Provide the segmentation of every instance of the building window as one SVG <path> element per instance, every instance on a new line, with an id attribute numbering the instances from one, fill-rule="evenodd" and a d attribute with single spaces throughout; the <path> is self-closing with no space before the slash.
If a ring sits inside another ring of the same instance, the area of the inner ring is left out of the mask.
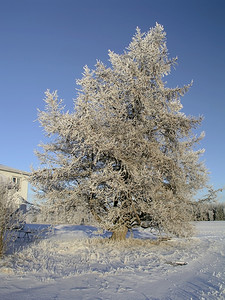
<path id="1" fill-rule="evenodd" d="M 19 190 L 20 187 L 20 178 L 16 177 L 12 177 L 12 181 L 16 186 Z"/>

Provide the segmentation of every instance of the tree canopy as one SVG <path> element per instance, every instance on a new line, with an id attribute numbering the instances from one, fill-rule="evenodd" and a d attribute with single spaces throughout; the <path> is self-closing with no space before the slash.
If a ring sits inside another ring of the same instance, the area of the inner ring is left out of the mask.
<path id="1" fill-rule="evenodd" d="M 57 92 L 46 91 L 46 107 L 44 111 L 39 111 L 39 121 L 49 139 L 48 143 L 42 145 L 43 151 L 36 152 L 42 166 L 33 172 L 32 181 L 38 191 L 54 205 L 67 205 L 68 209 L 75 208 L 83 212 L 92 214 L 102 227 L 113 232 L 113 237 L 117 239 L 124 238 L 128 229 L 134 226 L 149 226 L 177 235 L 185 235 L 190 232 L 190 228 L 191 202 L 196 192 L 205 185 L 207 178 L 206 168 L 199 158 L 204 150 L 194 150 L 194 146 L 202 139 L 204 135 L 196 136 L 193 131 L 201 122 L 201 117 L 186 116 L 182 109 L 180 98 L 190 89 L 191 83 L 182 87 L 168 88 L 164 79 L 170 73 L 171 69 L 177 62 L 177 58 L 169 58 L 166 43 L 166 33 L 161 25 L 157 24 L 146 33 L 141 33 L 139 27 L 125 52 L 119 55 L 109 50 L 109 66 L 104 65 L 101 61 L 97 61 L 94 71 L 85 66 L 83 76 L 77 83 L 80 87 L 77 98 L 74 100 L 74 112 L 65 112 L 62 100 L 58 99 Z"/>

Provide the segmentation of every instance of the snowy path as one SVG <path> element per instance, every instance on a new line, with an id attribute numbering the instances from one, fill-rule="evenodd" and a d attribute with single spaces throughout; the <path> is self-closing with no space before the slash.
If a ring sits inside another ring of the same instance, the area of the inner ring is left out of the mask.
<path id="1" fill-rule="evenodd" d="M 157 244 L 151 240 L 149 231 L 134 231 L 134 237 L 142 237 L 142 240 L 130 240 L 127 245 L 121 245 L 113 248 L 111 244 L 105 243 L 91 227 L 71 226 L 58 226 L 53 235 L 37 244 L 32 244 L 17 254 L 0 263 L 0 300 L 23 300 L 46 300 L 55 299 L 59 300 L 76 299 L 85 299 L 89 300 L 100 299 L 132 300 L 153 299 L 194 299 L 225 299 L 225 222 L 197 222 L 196 227 L 196 235 L 189 240 L 181 239 L 174 239 Z M 174 263 L 183 261 L 188 264 L 180 266 Z"/>

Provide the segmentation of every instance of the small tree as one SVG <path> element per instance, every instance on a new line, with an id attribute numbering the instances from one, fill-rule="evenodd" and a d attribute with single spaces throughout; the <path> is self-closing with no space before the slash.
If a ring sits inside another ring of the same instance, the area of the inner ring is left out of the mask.
<path id="1" fill-rule="evenodd" d="M 113 232 L 113 239 L 124 239 L 128 229 L 136 225 L 141 225 L 147 220 L 148 226 L 157 228 L 176 235 L 186 235 L 190 230 L 189 222 L 191 211 L 190 203 L 195 192 L 204 186 L 206 181 L 206 170 L 203 163 L 198 161 L 203 150 L 194 151 L 193 146 L 202 139 L 203 135 L 199 137 L 193 136 L 193 131 L 201 122 L 201 118 L 186 116 L 181 110 L 180 98 L 188 91 L 190 84 L 183 87 L 167 88 L 163 77 L 169 74 L 177 59 L 169 59 L 166 44 L 166 35 L 162 26 L 158 24 L 143 35 L 138 28 L 132 41 L 126 51 L 121 56 L 109 50 L 109 59 L 111 67 L 106 66 L 98 60 L 94 71 L 85 66 L 82 80 L 77 81 L 81 88 L 75 102 L 74 113 L 64 112 L 62 100 L 58 100 L 57 92 L 46 92 L 46 111 L 39 111 L 39 120 L 47 135 L 50 139 L 50 143 L 41 145 L 44 151 L 36 153 L 44 167 L 32 172 L 33 183 L 42 195 L 53 202 L 57 200 L 68 201 L 77 207 L 81 206 L 87 212 L 92 214 L 102 227 Z"/>
<path id="2" fill-rule="evenodd" d="M 20 211 L 15 209 L 14 200 L 14 196 L 16 196 L 17 192 L 17 190 L 15 184 L 5 181 L 7 182 L 1 182 L 0 180 L 0 257 L 2 257 L 5 252 L 10 244 L 10 243 L 14 242 L 15 236 L 13 229 L 21 223 L 23 219 L 23 217 Z"/>

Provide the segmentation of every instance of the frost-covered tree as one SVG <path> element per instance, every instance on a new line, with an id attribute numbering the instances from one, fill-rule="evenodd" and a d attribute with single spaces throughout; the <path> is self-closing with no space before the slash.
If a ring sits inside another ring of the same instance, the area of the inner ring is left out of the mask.
<path id="1" fill-rule="evenodd" d="M 24 221 L 24 217 L 19 210 L 15 208 L 15 202 L 17 194 L 17 186 L 11 182 L 4 178 L 0 176 L 0 258 L 5 253 L 9 246 L 16 239 L 14 229 L 17 227 L 22 226 L 22 222 Z"/>
<path id="2" fill-rule="evenodd" d="M 81 208 L 85 212 L 91 213 L 102 227 L 113 232 L 112 239 L 124 239 L 129 228 L 139 225 L 155 227 L 168 233 L 179 235 L 185 235 L 189 233 L 190 227 L 189 223 L 191 211 L 190 203 L 196 191 L 205 185 L 207 173 L 203 163 L 198 160 L 204 150 L 194 150 L 195 144 L 201 140 L 203 136 L 197 137 L 193 134 L 193 130 L 201 123 L 201 118 L 187 116 L 181 111 L 182 105 L 179 100 L 188 90 L 191 84 L 182 87 L 168 88 L 163 78 L 170 73 L 172 67 L 176 64 L 177 58 L 169 59 L 166 44 L 166 35 L 162 26 L 158 24 L 143 35 L 137 27 L 136 33 L 128 47 L 121 56 L 109 50 L 110 68 L 98 60 L 94 70 L 85 67 L 82 79 L 77 81 L 80 89 L 74 104 L 74 112 L 64 112 L 62 101 L 58 99 L 57 92 L 46 91 L 46 109 L 39 112 L 39 120 L 50 142 L 42 145 L 43 151 L 36 152 L 42 164 L 41 168 L 33 171 L 32 181 L 38 191 L 53 204 L 59 201 L 68 203 L 70 207 Z"/>
<path id="3" fill-rule="evenodd" d="M 225 220 L 225 206 L 218 202 L 219 198 L 218 194 L 219 192 L 223 192 L 224 188 L 220 188 L 215 190 L 212 186 L 209 186 L 208 189 L 207 194 L 203 196 L 197 201 L 193 202 L 193 220 L 200 221 L 204 220 L 205 221 Z"/>

